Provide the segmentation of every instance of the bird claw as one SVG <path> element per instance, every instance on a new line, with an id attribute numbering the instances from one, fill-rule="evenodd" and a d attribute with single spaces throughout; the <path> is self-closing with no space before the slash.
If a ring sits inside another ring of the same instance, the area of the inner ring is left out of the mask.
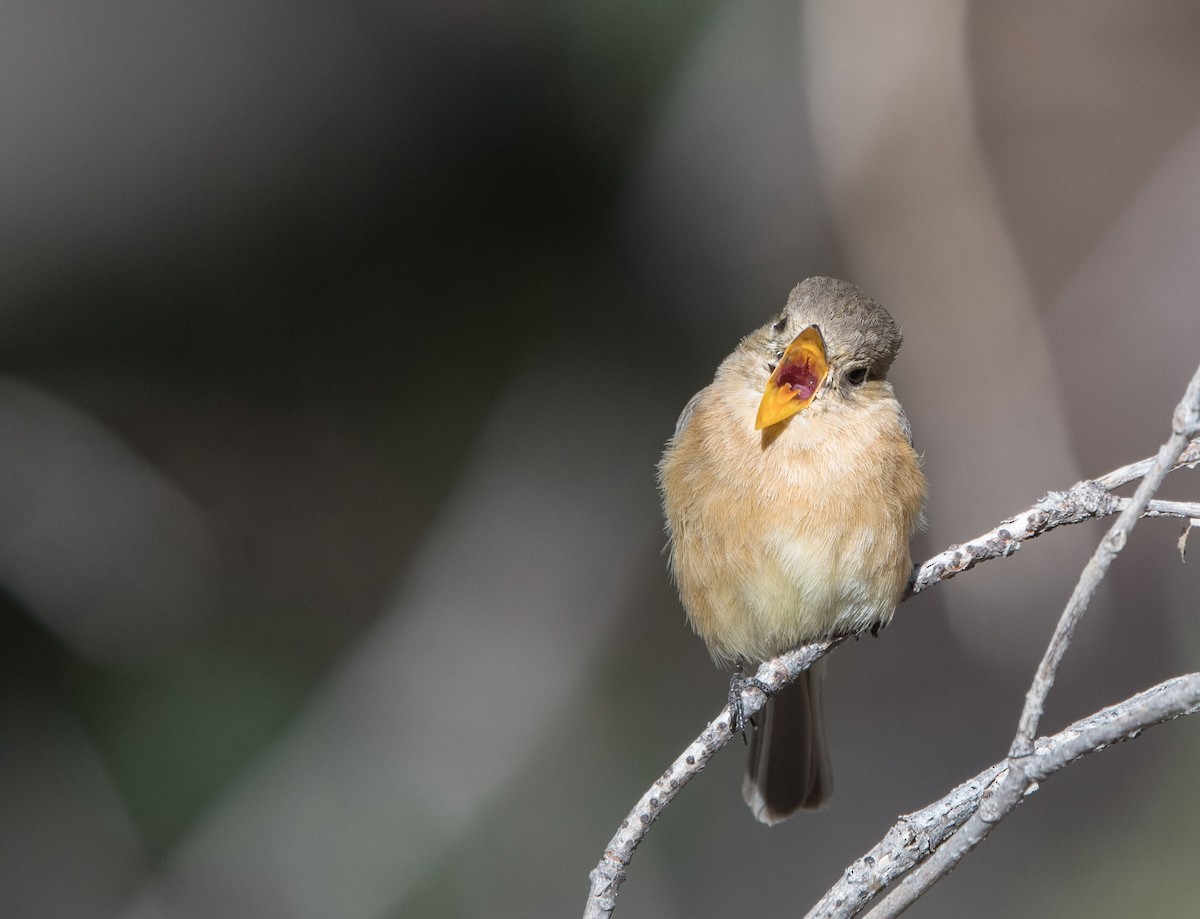
<path id="1" fill-rule="evenodd" d="M 769 698 L 774 692 L 773 688 L 755 677 L 746 677 L 739 666 L 730 679 L 728 701 L 730 712 L 730 727 L 731 735 L 741 734 L 744 743 L 748 745 L 747 730 L 747 725 L 758 728 L 752 716 L 746 716 L 742 699 L 742 694 L 747 687 L 757 689 Z"/>

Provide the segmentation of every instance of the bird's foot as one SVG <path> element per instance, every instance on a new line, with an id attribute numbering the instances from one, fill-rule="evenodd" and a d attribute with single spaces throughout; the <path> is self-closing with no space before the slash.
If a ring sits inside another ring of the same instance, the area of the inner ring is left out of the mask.
<path id="1" fill-rule="evenodd" d="M 773 694 L 774 689 L 759 679 L 745 676 L 739 664 L 730 680 L 728 702 L 731 715 L 730 722 L 731 735 L 741 734 L 745 744 L 749 744 L 746 732 L 747 726 L 757 727 L 752 716 L 746 716 L 742 699 L 742 694 L 747 687 L 757 689 L 769 698 Z"/>
<path id="2" fill-rule="evenodd" d="M 852 637 L 857 641 L 863 637 L 863 635 L 869 633 L 873 638 L 877 638 L 882 630 L 888 625 L 887 621 L 878 620 L 870 625 L 864 626 L 851 632 L 843 633 L 846 636 Z"/>

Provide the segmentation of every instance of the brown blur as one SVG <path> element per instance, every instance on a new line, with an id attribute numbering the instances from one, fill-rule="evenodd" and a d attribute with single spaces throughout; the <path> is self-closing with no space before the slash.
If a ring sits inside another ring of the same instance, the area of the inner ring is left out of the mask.
<path id="1" fill-rule="evenodd" d="M 667 577 L 653 468 L 679 410 L 741 336 L 780 308 L 795 282 L 818 273 L 850 279 L 889 308 L 907 337 L 891 376 L 912 423 L 932 492 L 917 558 L 988 529 L 1048 491 L 1155 452 L 1200 351 L 1200 8 L 1185 0 L 1093 4 L 789 2 L 674 4 L 333 3 L 89 4 L 55 0 L 0 9 L 0 355 L 0 915 L 129 919 L 573 916 L 582 910 L 587 874 L 634 800 L 723 704 L 726 681 L 689 630 Z M 728 916 L 750 908 L 797 916 L 894 822 L 1005 754 L 1038 655 L 1102 525 L 1061 530 L 904 604 L 882 637 L 840 648 L 825 695 L 837 782 L 831 807 L 768 830 L 740 802 L 741 750 L 726 750 L 649 833 L 617 904 L 620 918 Z M 1183 720 L 1055 776 L 913 913 L 970 917 L 1188 915 L 1197 900 L 1198 726 Z M 1076 638 L 1042 725 L 1047 731 L 1197 664 L 1200 568 L 1179 562 L 1177 522 L 1143 522 Z M 1169 480 L 1165 497 L 1200 499 L 1200 476 L 1185 471 Z"/>

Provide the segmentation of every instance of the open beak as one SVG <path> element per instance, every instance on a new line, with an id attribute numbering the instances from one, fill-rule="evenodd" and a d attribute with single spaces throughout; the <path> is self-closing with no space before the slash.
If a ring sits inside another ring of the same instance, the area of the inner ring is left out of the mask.
<path id="1" fill-rule="evenodd" d="M 760 430 L 785 420 L 808 406 L 812 401 L 826 377 L 829 369 L 823 339 L 817 326 L 810 326 L 800 333 L 788 346 L 766 385 L 756 418 L 755 429 Z"/>

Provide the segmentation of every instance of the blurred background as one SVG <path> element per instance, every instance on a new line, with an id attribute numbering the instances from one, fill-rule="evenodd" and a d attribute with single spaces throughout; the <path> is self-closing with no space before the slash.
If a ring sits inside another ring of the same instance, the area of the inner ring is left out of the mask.
<path id="1" fill-rule="evenodd" d="M 933 486 L 918 558 L 985 531 L 1049 491 L 1154 453 L 1200 351 L 1200 6 L 1181 0 L 1078 4 L 749 0 L 741 3 L 233 2 L 19 0 L 0 10 L 0 915 L 16 917 L 567 917 L 582 912 L 589 872 L 635 799 L 723 704 L 726 681 L 689 630 L 667 577 L 653 467 L 680 409 L 742 335 L 777 311 L 800 278 L 826 273 L 855 281 L 887 306 L 907 332 L 894 377 Z M 799 915 L 895 821 L 1004 755 L 1040 651 L 1103 524 L 1061 530 L 904 604 L 886 634 L 836 651 L 825 696 L 837 782 L 831 807 L 766 830 L 740 802 L 743 751 L 731 746 L 672 806 L 637 853 L 617 916 L 710 917 L 745 908 Z M 911 914 L 974 917 L 1185 915 L 1198 899 L 1200 725 L 1184 721 L 1157 729 L 1056 776 Z M 1144 522 L 1074 641 L 1042 726 L 1046 732 L 1198 664 L 1200 568 L 1179 562 L 1177 521 Z M 1197 473 L 1179 472 L 1163 496 L 1197 499 Z"/>

